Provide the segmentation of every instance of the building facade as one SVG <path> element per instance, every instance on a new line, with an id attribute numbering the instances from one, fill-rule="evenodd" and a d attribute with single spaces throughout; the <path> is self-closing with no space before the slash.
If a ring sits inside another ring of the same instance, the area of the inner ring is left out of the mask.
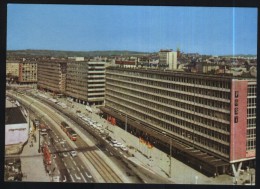
<path id="1" fill-rule="evenodd" d="M 104 101 L 105 91 L 105 62 L 83 61 L 79 61 L 77 62 L 68 62 L 67 67 L 66 93 L 66 95 L 72 97 L 74 100 L 87 105 L 103 105 Z"/>
<path id="2" fill-rule="evenodd" d="M 9 62 L 7 62 L 6 65 L 6 76 L 13 77 L 18 77 L 19 75 L 19 62 L 15 62 L 11 61 Z"/>
<path id="3" fill-rule="evenodd" d="M 37 64 L 36 62 L 28 61 L 23 61 L 25 62 L 20 62 L 19 65 L 19 71 L 18 82 L 22 84 L 26 84 L 35 83 L 37 82 Z"/>
<path id="4" fill-rule="evenodd" d="M 173 52 L 172 50 L 160 50 L 159 53 L 159 64 L 161 67 L 165 67 L 171 70 L 176 70 L 177 68 L 177 52 Z"/>
<path id="5" fill-rule="evenodd" d="M 161 141 L 169 144 L 169 140 L 173 141 L 172 146 L 176 148 L 176 153 L 184 153 L 195 158 L 194 164 L 200 164 L 199 168 L 208 171 L 212 168 L 211 172 L 223 173 L 230 169 L 231 165 L 255 159 L 256 139 L 255 133 L 256 127 L 256 79 L 239 79 L 232 77 L 221 77 L 214 75 L 167 71 L 154 70 L 148 69 L 108 67 L 106 71 L 106 87 L 105 108 L 102 109 L 107 115 L 115 117 L 119 121 L 125 122 L 126 116 L 129 127 L 132 119 L 132 129 L 141 131 L 151 143 L 155 141 Z"/>
<path id="6" fill-rule="evenodd" d="M 5 155 L 18 154 L 22 151 L 23 147 L 23 146 L 28 139 L 29 137 L 29 126 L 27 122 L 27 118 L 25 116 L 22 112 L 20 108 L 10 102 L 11 101 L 6 100 L 5 119 Z"/>
<path id="7" fill-rule="evenodd" d="M 44 61 L 38 62 L 38 81 L 37 86 L 39 89 L 43 89 L 54 92 L 54 93 L 63 94 L 65 93 L 66 81 L 67 63 L 63 61 L 57 61 L 51 60 L 53 61 Z"/>

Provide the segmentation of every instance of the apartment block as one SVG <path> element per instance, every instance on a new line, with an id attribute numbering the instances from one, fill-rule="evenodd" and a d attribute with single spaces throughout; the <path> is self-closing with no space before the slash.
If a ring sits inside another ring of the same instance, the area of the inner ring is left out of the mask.
<path id="1" fill-rule="evenodd" d="M 14 77 L 18 77 L 19 75 L 19 62 L 7 61 L 6 66 L 6 76 Z"/>
<path id="2" fill-rule="evenodd" d="M 52 60 L 50 61 L 42 61 L 38 62 L 38 81 L 37 86 L 39 89 L 43 89 L 54 92 L 54 93 L 63 94 L 65 93 L 66 82 L 67 62 L 63 61 L 58 61 Z"/>
<path id="3" fill-rule="evenodd" d="M 25 62 L 20 62 L 19 65 L 19 71 L 18 82 L 22 84 L 25 83 L 23 84 L 36 83 L 37 81 L 37 63 L 33 61 L 23 61 Z"/>
<path id="4" fill-rule="evenodd" d="M 66 93 L 68 97 L 69 96 L 73 98 L 80 103 L 90 105 L 95 105 L 99 106 L 104 104 L 105 88 L 105 62 L 87 61 L 79 61 L 77 62 L 68 62 L 67 67 Z"/>
<path id="5" fill-rule="evenodd" d="M 114 117 L 118 123 L 121 122 L 125 123 L 127 118 L 127 127 L 145 136 L 152 143 L 163 143 L 167 145 L 172 144 L 175 153 L 185 155 L 185 158 L 194 158 L 187 162 L 193 162 L 198 168 L 216 174 L 225 173 L 243 162 L 248 163 L 254 163 L 255 159 L 256 141 L 256 78 L 243 78 L 205 74 L 179 72 L 167 70 L 113 67 L 106 68 L 106 86 L 105 107 L 101 109 L 107 116 Z"/>

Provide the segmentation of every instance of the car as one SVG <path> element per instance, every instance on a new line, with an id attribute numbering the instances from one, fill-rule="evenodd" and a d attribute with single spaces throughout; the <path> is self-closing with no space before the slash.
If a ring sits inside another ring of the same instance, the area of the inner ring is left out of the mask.
<path id="1" fill-rule="evenodd" d="M 119 142 L 115 143 L 112 145 L 115 147 L 121 147 L 123 145 Z"/>
<path id="2" fill-rule="evenodd" d="M 97 123 L 96 125 L 97 127 L 101 127 L 102 129 L 102 124 L 101 123 Z"/>
<path id="3" fill-rule="evenodd" d="M 63 153 L 63 156 L 66 157 L 68 156 L 67 153 Z"/>
<path id="4" fill-rule="evenodd" d="M 46 132 L 41 131 L 40 134 L 41 136 L 45 136 L 49 134 Z"/>
<path id="5" fill-rule="evenodd" d="M 128 150 L 129 149 L 125 146 L 121 146 L 120 149 L 123 151 L 127 152 Z"/>
<path id="6" fill-rule="evenodd" d="M 110 140 L 112 144 L 116 144 L 117 142 L 118 141 L 112 138 L 111 140 Z"/>
<path id="7" fill-rule="evenodd" d="M 53 182 L 60 182 L 60 176 L 53 176 Z"/>
<path id="8" fill-rule="evenodd" d="M 52 156 L 54 160 L 56 158 L 56 154 L 54 154 Z"/>
<path id="9" fill-rule="evenodd" d="M 73 157 L 77 156 L 77 152 L 75 151 L 71 151 L 70 153 L 72 157 Z"/>

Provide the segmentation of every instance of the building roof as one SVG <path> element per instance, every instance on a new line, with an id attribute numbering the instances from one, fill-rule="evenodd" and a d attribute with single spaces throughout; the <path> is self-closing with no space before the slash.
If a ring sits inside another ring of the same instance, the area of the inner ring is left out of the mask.
<path id="1" fill-rule="evenodd" d="M 12 124 L 27 123 L 27 122 L 25 118 L 20 109 L 20 107 L 10 107 L 5 109 L 5 125 Z"/>

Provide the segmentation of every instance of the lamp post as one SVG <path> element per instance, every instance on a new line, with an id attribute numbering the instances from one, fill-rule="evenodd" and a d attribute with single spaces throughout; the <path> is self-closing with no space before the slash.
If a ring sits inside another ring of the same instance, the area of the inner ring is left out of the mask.
<path id="1" fill-rule="evenodd" d="M 127 114 L 125 114 L 125 132 L 127 132 Z"/>
<path id="2" fill-rule="evenodd" d="M 40 128 L 38 127 L 39 140 L 38 153 L 42 152 L 41 151 L 40 146 L 40 141 L 41 143 L 40 139 L 40 135 L 41 137 L 40 132 Z M 43 114 L 42 117 L 41 115 L 39 119 L 40 121 L 41 122 L 43 117 L 45 116 Z"/>
<path id="3" fill-rule="evenodd" d="M 169 143 L 170 144 L 169 149 L 169 172 L 168 177 L 172 178 L 171 177 L 172 163 L 171 158 L 172 160 L 171 156 L 172 158 L 172 140 L 170 136 L 169 139 L 170 140 Z M 163 131 L 162 134 L 167 137 L 166 132 Z"/>

